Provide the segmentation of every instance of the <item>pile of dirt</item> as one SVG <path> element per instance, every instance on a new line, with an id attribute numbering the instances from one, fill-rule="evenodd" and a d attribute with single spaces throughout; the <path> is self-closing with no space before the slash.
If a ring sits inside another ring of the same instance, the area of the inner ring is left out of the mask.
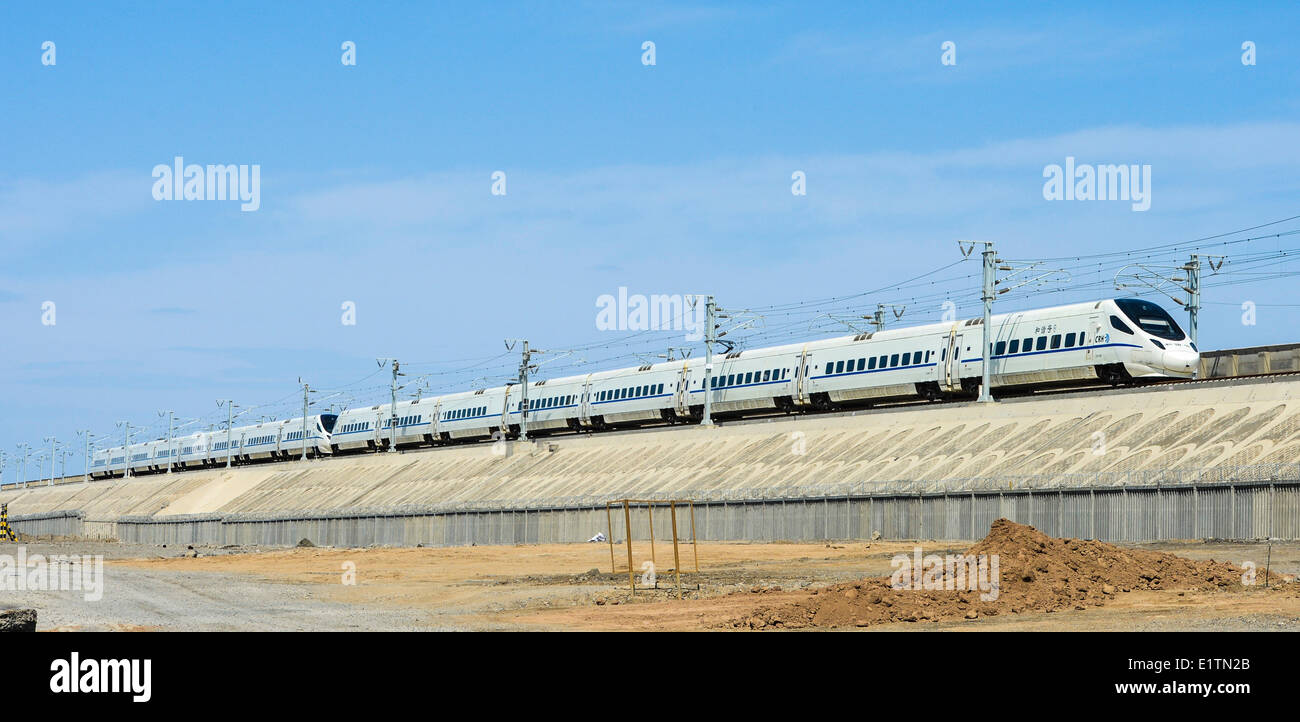
<path id="1" fill-rule="evenodd" d="M 896 622 L 931 622 L 1008 614 L 1052 612 L 1101 606 L 1118 594 L 1139 590 L 1227 590 L 1243 588 L 1242 570 L 1227 562 L 1195 561 L 1162 552 L 1122 548 L 1096 541 L 1052 538 L 1029 526 L 998 518 L 985 538 L 964 552 L 965 556 L 984 560 L 985 582 L 996 582 L 996 588 L 967 579 L 963 585 L 954 568 L 936 567 L 919 556 L 908 560 L 908 566 L 896 566 L 895 576 L 870 578 L 813 591 L 796 601 L 760 608 L 753 613 L 731 621 L 727 626 L 747 629 L 868 626 Z M 909 573 L 910 566 L 919 570 L 915 576 Z"/>

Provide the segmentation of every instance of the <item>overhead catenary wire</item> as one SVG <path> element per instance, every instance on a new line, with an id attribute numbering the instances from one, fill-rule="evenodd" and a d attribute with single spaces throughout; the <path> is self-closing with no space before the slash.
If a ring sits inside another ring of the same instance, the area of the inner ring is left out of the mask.
<path id="1" fill-rule="evenodd" d="M 1123 266 L 1135 263 L 1162 263 L 1174 268 L 1186 261 L 1185 254 L 1232 250 L 1222 268 L 1203 276 L 1202 288 L 1219 289 L 1300 276 L 1300 272 L 1278 268 L 1300 256 L 1300 248 L 1252 251 L 1242 246 L 1270 239 L 1282 239 L 1300 235 L 1300 228 L 1236 237 L 1299 220 L 1300 214 L 1232 231 L 1127 250 L 1029 259 L 1004 259 L 1011 263 L 1037 262 L 1058 264 L 1078 281 L 1058 287 L 1018 289 L 998 297 L 1000 309 L 1016 310 L 1028 302 L 1060 297 L 1085 299 L 1114 293 L 1113 276 Z M 916 325 L 944 320 L 940 305 L 946 302 L 956 308 L 971 307 L 980 302 L 979 270 L 968 273 L 946 273 L 972 259 L 963 257 L 894 283 L 851 294 L 746 306 L 722 302 L 726 310 L 742 311 L 764 320 L 762 327 L 736 330 L 730 337 L 738 349 L 787 343 L 815 336 L 845 335 L 853 331 L 843 320 L 866 317 L 879 303 L 907 308 L 901 324 Z M 421 370 L 403 387 L 419 388 L 424 397 L 454 393 L 482 383 L 503 384 L 512 382 L 517 370 L 515 354 L 508 352 L 435 361 L 410 362 L 404 366 Z M 664 350 L 664 330 L 648 328 L 622 333 L 616 337 L 562 345 L 575 355 L 547 367 L 554 374 L 613 368 L 615 364 L 641 365 L 646 357 Z M 364 402 L 390 390 L 388 385 L 366 383 L 384 370 L 380 368 L 350 382 L 320 388 L 331 399 L 344 399 L 347 404 L 370 405 Z M 298 390 L 279 398 L 240 409 L 239 416 L 247 418 L 254 412 L 285 418 L 301 415 Z M 215 420 L 224 425 L 225 414 L 210 410 L 180 428 Z M 684 306 L 671 321 L 684 323 L 690 310 Z M 1300 304 L 1266 303 L 1260 307 L 1300 308 Z M 141 428 L 150 437 L 157 435 L 158 422 Z M 1210 305 L 1236 305 L 1218 301 L 1206 301 Z M 319 407 L 328 399 L 321 398 L 312 404 Z"/>

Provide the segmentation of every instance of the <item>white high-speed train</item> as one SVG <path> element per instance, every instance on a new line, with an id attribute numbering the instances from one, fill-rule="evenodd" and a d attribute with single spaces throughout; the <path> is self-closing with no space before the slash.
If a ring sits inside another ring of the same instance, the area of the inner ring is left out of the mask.
<path id="1" fill-rule="evenodd" d="M 266 460 L 297 458 L 303 454 L 303 418 L 292 419 L 235 427 L 228 434 L 226 430 L 203 432 L 173 438 L 170 447 L 166 438 L 129 445 L 129 453 L 123 453 L 123 447 L 96 450 L 91 458 L 91 476 L 101 478 L 121 474 L 128 458 L 132 474 L 166 471 L 170 459 L 174 470 L 205 468 L 226 465 L 228 456 L 232 464 Z M 307 456 L 330 454 L 329 440 L 335 414 L 321 414 L 307 417 Z"/>
<path id="2" fill-rule="evenodd" d="M 664 423 L 692 422 L 701 419 L 705 394 L 711 394 L 711 412 L 722 419 L 754 413 L 817 411 L 913 398 L 937 400 L 976 394 L 982 375 L 982 319 L 978 318 L 780 346 L 739 351 L 717 358 L 706 389 L 704 359 L 697 358 L 532 382 L 527 389 L 527 430 L 530 435 Z M 1093 382 L 1117 385 L 1148 379 L 1193 377 L 1200 355 L 1174 319 L 1162 307 L 1142 299 L 1109 299 L 992 316 L 991 382 L 994 389 L 1021 390 Z M 314 417 L 311 455 L 458 442 L 516 436 L 525 408 L 521 386 L 509 385 L 397 403 L 397 408 L 385 403 Z M 300 420 L 234 429 L 240 450 L 236 462 L 294 457 L 294 446 L 284 447 L 284 434 L 302 426 Z M 184 468 L 225 464 L 224 430 L 187 437 L 207 449 L 179 456 Z M 132 470 L 154 471 L 165 467 L 163 441 L 131 445 Z M 97 475 L 120 472 L 125 455 L 120 447 L 95 454 Z"/>

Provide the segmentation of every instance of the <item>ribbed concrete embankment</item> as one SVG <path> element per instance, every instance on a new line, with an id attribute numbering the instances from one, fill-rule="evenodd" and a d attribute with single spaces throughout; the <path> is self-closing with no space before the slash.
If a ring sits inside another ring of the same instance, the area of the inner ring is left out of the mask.
<path id="1" fill-rule="evenodd" d="M 549 438 L 540 445 L 475 446 L 206 471 L 0 492 L 15 517 L 39 512 L 81 511 L 89 530 L 142 541 L 164 537 L 228 543 L 291 543 L 305 535 L 319 544 L 498 543 L 581 540 L 606 529 L 605 501 L 623 497 L 696 499 L 696 525 L 702 539 L 794 539 L 862 537 L 877 531 L 888 537 L 970 538 L 997 515 L 1037 525 L 1049 533 L 1110 539 L 1300 536 L 1300 401 L 1300 377 L 1276 377 L 1015 399 L 988 405 L 963 403 L 729 424 L 715 430 L 691 427 Z M 667 511 L 656 515 L 656 535 L 667 533 Z"/>

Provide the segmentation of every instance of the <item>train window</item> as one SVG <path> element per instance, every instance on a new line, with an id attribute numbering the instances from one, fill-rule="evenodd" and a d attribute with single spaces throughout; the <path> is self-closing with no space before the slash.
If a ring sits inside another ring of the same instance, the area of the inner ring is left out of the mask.
<path id="1" fill-rule="evenodd" d="M 1037 338 L 1036 345 L 1036 350 L 1042 351 L 1046 349 L 1047 340 L 1047 336 L 1041 336 Z"/>
<path id="2" fill-rule="evenodd" d="M 770 381 L 771 369 L 763 371 L 762 380 L 765 382 Z"/>
<path id="3" fill-rule="evenodd" d="M 911 353 L 907 352 L 902 355 L 901 365 L 906 366 L 910 365 L 911 361 Z"/>
<path id="4" fill-rule="evenodd" d="M 879 357 L 879 361 L 878 366 L 883 369 L 888 367 L 888 357 L 883 355 Z"/>
<path id="5" fill-rule="evenodd" d="M 1051 336 L 1051 349 L 1060 349 L 1062 342 L 1062 334 L 1055 334 Z"/>
<path id="6" fill-rule="evenodd" d="M 1011 354 L 1015 354 L 1019 352 L 1020 340 L 1018 339 L 1014 339 L 1010 341 L 1008 352 Z"/>
<path id="7" fill-rule="evenodd" d="M 734 374 L 732 375 L 728 375 L 723 385 L 728 386 L 734 385 Z"/>
<path id="8" fill-rule="evenodd" d="M 1163 339 L 1173 341 L 1183 341 L 1186 336 L 1175 320 L 1159 306 L 1151 302 L 1139 299 L 1118 299 L 1114 301 L 1129 319 L 1145 332 Z"/>
<path id="9" fill-rule="evenodd" d="M 1112 315 L 1110 319 L 1111 326 L 1116 330 L 1123 332 L 1123 333 L 1132 335 L 1134 331 L 1116 316 Z"/>
<path id="10" fill-rule="evenodd" d="M 998 341 L 995 347 L 995 351 L 994 355 L 1000 356 L 1006 354 L 1007 341 Z"/>
<path id="11" fill-rule="evenodd" d="M 900 357 L 899 354 L 894 354 L 890 356 L 890 368 L 899 366 L 899 361 Z"/>
<path id="12" fill-rule="evenodd" d="M 1075 343 L 1075 333 L 1065 334 L 1065 340 L 1064 347 L 1069 348 L 1074 347 Z"/>
<path id="13" fill-rule="evenodd" d="M 871 357 L 868 361 L 868 369 L 875 369 L 877 361 L 876 357 Z"/>

